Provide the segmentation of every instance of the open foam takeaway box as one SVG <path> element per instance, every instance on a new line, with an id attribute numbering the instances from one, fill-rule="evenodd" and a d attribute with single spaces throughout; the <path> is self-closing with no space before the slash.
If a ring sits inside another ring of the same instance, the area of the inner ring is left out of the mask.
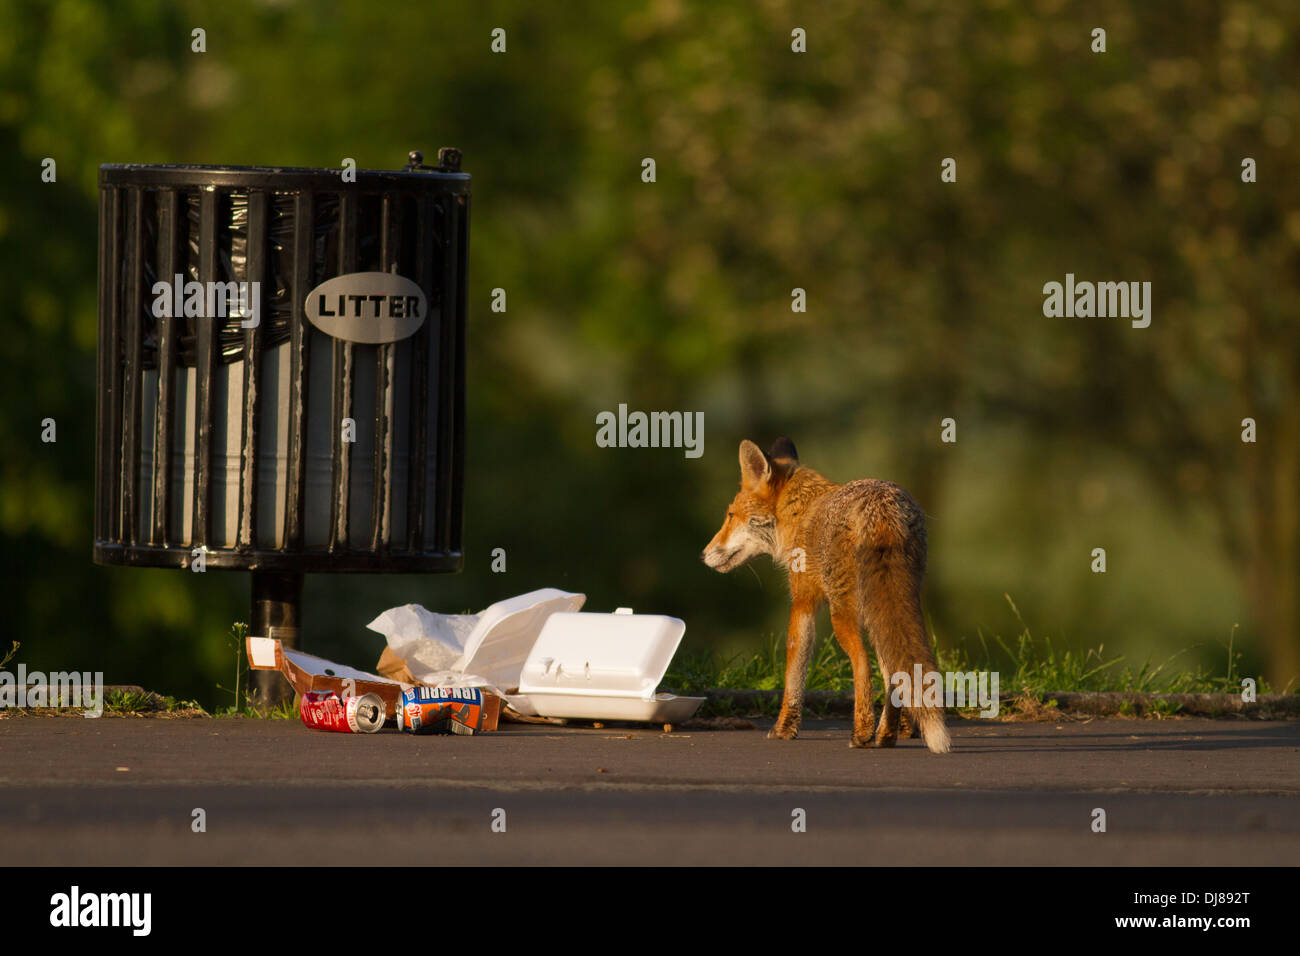
<path id="1" fill-rule="evenodd" d="M 674 723 L 691 717 L 706 698 L 678 696 L 657 690 L 684 634 L 685 624 L 679 619 L 661 615 L 638 615 L 623 607 L 611 614 L 563 612 L 549 614 L 526 659 L 519 681 L 518 693 L 507 700 L 520 713 L 551 717 L 603 720 L 621 720 Z"/>
<path id="2" fill-rule="evenodd" d="M 639 615 L 624 607 L 612 614 L 580 613 L 586 595 L 546 587 L 498 602 L 476 615 L 437 615 L 415 604 L 386 610 L 368 626 L 386 637 L 388 646 L 377 667 L 388 677 L 433 685 L 482 686 L 502 694 L 513 711 L 525 717 L 674 722 L 689 718 L 705 700 L 701 697 L 680 697 L 657 690 L 685 632 L 685 623 L 664 615 Z"/>

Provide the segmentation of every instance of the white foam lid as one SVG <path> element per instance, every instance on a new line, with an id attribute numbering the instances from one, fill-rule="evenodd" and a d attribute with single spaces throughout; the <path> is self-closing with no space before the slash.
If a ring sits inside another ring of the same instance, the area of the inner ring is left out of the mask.
<path id="1" fill-rule="evenodd" d="M 549 615 L 524 665 L 519 684 L 520 694 L 562 694 L 572 696 L 599 696 L 652 700 L 685 632 L 685 624 L 681 619 L 660 615 L 635 615 L 622 608 L 618 614 L 558 612 Z"/>

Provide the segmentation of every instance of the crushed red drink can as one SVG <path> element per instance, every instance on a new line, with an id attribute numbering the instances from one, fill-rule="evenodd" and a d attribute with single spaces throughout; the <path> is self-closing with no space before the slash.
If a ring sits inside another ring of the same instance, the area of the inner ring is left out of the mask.
<path id="1" fill-rule="evenodd" d="M 382 698 L 374 693 L 343 698 L 333 691 L 309 691 L 302 695 L 299 711 L 303 723 L 312 729 L 348 733 L 376 733 L 383 727 L 386 715 L 386 708 Z"/>
<path id="2" fill-rule="evenodd" d="M 479 688 L 456 688 L 415 686 L 402 692 L 397 709 L 397 722 L 399 731 L 417 734 L 452 734 L 471 735 L 485 728 L 485 720 L 489 715 L 489 695 Z"/>

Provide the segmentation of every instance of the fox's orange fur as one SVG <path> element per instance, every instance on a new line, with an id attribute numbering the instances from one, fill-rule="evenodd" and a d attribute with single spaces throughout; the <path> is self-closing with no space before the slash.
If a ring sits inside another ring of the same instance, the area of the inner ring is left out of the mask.
<path id="1" fill-rule="evenodd" d="M 900 712 L 891 702 L 890 675 L 902 671 L 911 676 L 918 662 L 925 674 L 937 669 L 923 623 L 919 594 L 927 560 L 924 513 L 906 491 L 891 482 L 866 478 L 838 485 L 799 463 L 793 443 L 782 437 L 766 455 L 748 439 L 740 444 L 741 489 L 729 506 L 723 525 L 700 556 L 709 566 L 724 573 L 763 553 L 788 571 L 792 602 L 788 635 L 784 698 L 771 738 L 794 739 L 800 724 L 807 671 L 815 637 L 815 617 L 822 604 L 828 604 L 834 635 L 851 660 L 856 690 L 851 747 L 893 746 L 898 736 Z M 930 750 L 941 754 L 951 748 L 941 707 L 903 708 L 913 718 Z M 861 635 L 865 627 L 883 672 L 885 703 L 878 727 L 874 717 L 870 661 Z"/>

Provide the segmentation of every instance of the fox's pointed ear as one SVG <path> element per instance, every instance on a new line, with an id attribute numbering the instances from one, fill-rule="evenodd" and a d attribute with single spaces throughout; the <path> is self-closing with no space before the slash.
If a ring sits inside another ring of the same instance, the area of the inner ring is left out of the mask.
<path id="1" fill-rule="evenodd" d="M 770 463 L 759 447 L 751 441 L 745 440 L 740 443 L 739 458 L 742 480 L 743 485 L 756 485 L 770 477 L 771 471 Z"/>
<path id="2" fill-rule="evenodd" d="M 796 462 L 798 461 L 798 455 L 794 444 L 790 438 L 784 436 L 777 439 L 772 445 L 767 454 L 768 458 L 773 460 L 786 459 Z"/>

